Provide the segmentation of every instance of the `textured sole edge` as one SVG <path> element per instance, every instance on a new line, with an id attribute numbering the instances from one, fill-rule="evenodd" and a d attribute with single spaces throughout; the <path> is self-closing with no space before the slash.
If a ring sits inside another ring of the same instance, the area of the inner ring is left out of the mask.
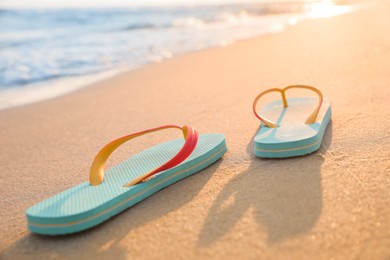
<path id="1" fill-rule="evenodd" d="M 309 154 L 314 152 L 318 150 L 321 146 L 324 135 L 331 119 L 332 113 L 330 106 L 325 115 L 322 123 L 324 126 L 319 132 L 315 139 L 309 144 L 288 148 L 272 150 L 268 150 L 257 148 L 255 144 L 254 150 L 254 154 L 258 157 L 265 158 L 287 158 L 300 156 Z M 299 143 L 296 144 L 299 145 Z"/>
<path id="2" fill-rule="evenodd" d="M 70 234 L 86 230 L 98 225 L 106 221 L 116 215 L 138 203 L 162 189 L 202 170 L 213 164 L 223 156 L 227 151 L 226 140 L 215 148 L 218 150 L 199 163 L 186 169 L 168 176 L 148 189 L 141 192 L 135 196 L 131 196 L 131 198 L 120 202 L 110 208 L 104 212 L 80 221 L 76 223 L 46 224 L 39 224 L 28 221 L 28 229 L 32 232 L 44 235 L 63 235 Z"/>

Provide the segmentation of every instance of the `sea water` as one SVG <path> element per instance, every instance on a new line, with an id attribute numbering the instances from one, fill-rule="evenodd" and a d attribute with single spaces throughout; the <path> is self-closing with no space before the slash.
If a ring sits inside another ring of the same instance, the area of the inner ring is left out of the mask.
<path id="1" fill-rule="evenodd" d="M 153 62 L 158 62 L 181 54 L 212 47 L 224 47 L 238 40 L 278 32 L 302 19 L 309 17 L 328 16 L 348 12 L 350 7 L 334 5 L 327 0 L 327 3 L 295 4 L 267 4 L 165 7 L 141 7 L 86 9 L 0 9 L 0 109 L 28 103 L 60 95 L 71 91 L 94 80 L 111 75 L 118 71 L 131 69 Z"/>

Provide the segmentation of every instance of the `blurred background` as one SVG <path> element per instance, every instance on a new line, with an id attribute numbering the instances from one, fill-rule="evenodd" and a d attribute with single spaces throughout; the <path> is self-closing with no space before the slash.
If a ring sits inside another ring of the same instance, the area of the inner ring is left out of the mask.
<path id="1" fill-rule="evenodd" d="M 240 40 L 278 32 L 304 19 L 332 16 L 348 12 L 353 8 L 355 2 L 347 1 L 282 1 L 262 0 L 252 1 L 216 0 L 204 1 L 183 0 L 179 1 L 165 0 L 86 0 L 82 1 L 72 0 L 39 0 L 35 1 L 19 0 L 0 0 L 0 109 L 19 105 L 60 95 L 105 77 L 153 62 L 159 62 L 177 55 L 212 47 L 223 47 Z"/>

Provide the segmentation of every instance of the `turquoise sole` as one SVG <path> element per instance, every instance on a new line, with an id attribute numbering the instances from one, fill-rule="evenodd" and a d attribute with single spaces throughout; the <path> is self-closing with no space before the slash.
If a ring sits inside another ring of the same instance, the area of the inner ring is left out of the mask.
<path id="1" fill-rule="evenodd" d="M 35 233 L 50 235 L 60 235 L 78 232 L 91 228 L 105 221 L 155 193 L 160 190 L 209 166 L 222 157 L 227 151 L 225 137 L 221 134 L 202 134 L 193 153 L 180 165 L 160 173 L 149 180 L 131 187 L 122 187 L 125 183 L 165 162 L 177 152 L 183 144 L 183 139 L 177 139 L 153 147 L 133 156 L 121 163 L 108 170 L 105 181 L 100 186 L 92 186 L 87 182 L 71 188 L 33 206 L 26 211 L 29 230 Z"/>
<path id="2" fill-rule="evenodd" d="M 315 124 L 308 125 L 296 123 L 291 120 L 287 123 L 292 123 L 295 128 L 289 131 L 288 126 L 290 125 L 284 126 L 283 133 L 278 135 L 279 128 L 269 128 L 263 125 L 261 127 L 254 139 L 254 154 L 259 157 L 266 158 L 285 158 L 305 155 L 317 151 L 321 146 L 325 131 L 331 119 L 332 112 L 328 101 L 325 101 Z M 289 100 L 290 104 L 296 102 L 297 106 L 301 102 L 306 102 L 307 98 L 294 98 Z M 265 109 L 271 109 L 280 105 L 280 102 L 273 102 L 265 106 Z M 282 115 L 288 108 L 282 110 Z"/>

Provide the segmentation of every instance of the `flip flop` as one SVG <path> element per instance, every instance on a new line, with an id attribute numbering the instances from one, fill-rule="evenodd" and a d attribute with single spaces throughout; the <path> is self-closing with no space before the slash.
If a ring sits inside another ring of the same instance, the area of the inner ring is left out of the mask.
<path id="1" fill-rule="evenodd" d="M 90 169 L 89 182 L 85 182 L 62 192 L 35 205 L 26 210 L 29 231 L 36 233 L 50 235 L 57 235 L 73 233 L 88 229 L 101 223 L 166 187 L 209 166 L 218 160 L 227 150 L 225 138 L 222 134 L 199 134 L 194 129 L 188 126 L 167 125 L 128 135 L 115 140 L 106 145 L 96 156 Z M 131 157 L 119 164 L 104 172 L 105 162 L 113 151 L 125 142 L 142 135 L 168 128 L 174 128 L 182 130 L 185 140 L 180 138 L 163 143 L 147 149 Z"/>
<path id="2" fill-rule="evenodd" d="M 267 90 L 259 94 L 255 99 L 253 105 L 253 111 L 256 117 L 261 120 L 261 125 L 260 129 L 254 138 L 254 152 L 256 156 L 266 158 L 282 158 L 299 156 L 311 153 L 319 149 L 321 145 L 325 130 L 331 118 L 331 111 L 330 102 L 322 95 L 321 91 L 314 87 L 301 85 L 288 86 L 283 89 L 275 88 Z M 311 90 L 317 94 L 319 98 L 313 97 L 286 98 L 285 92 L 293 88 L 301 88 Z M 264 95 L 270 92 L 276 92 L 280 92 L 282 96 L 282 100 L 272 101 L 261 108 L 260 113 L 257 112 L 256 106 L 259 99 Z M 278 118 L 276 123 L 266 118 Z M 314 111 L 309 114 L 313 107 Z"/>

